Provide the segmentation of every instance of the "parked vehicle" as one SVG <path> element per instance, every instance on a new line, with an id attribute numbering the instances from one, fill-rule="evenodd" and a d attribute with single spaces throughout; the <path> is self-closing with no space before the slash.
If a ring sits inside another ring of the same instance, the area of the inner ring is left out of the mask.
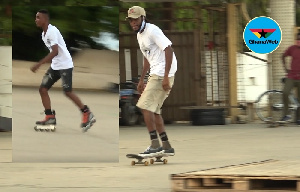
<path id="1" fill-rule="evenodd" d="M 119 121 L 120 125 L 132 126 L 138 123 L 142 115 L 138 107 L 136 107 L 136 104 L 140 96 L 140 95 L 137 90 L 137 84 L 138 80 L 134 79 L 134 80 L 123 83 L 120 84 L 120 88 L 119 95 L 120 95 L 119 102 Z"/>

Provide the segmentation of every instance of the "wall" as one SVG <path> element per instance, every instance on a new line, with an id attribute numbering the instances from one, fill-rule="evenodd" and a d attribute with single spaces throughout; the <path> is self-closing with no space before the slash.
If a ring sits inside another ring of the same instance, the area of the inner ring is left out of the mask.
<path id="1" fill-rule="evenodd" d="M 238 101 L 254 102 L 260 94 L 261 94 L 267 90 L 268 90 L 268 67 L 266 62 L 253 58 L 253 57 L 238 53 L 237 55 L 238 73 Z M 268 55 L 266 54 L 260 54 L 251 52 L 247 52 L 247 53 L 259 58 L 266 60 Z"/>
<path id="2" fill-rule="evenodd" d="M 12 59 L 11 61 L 12 55 L 12 47 L 10 46 L 0 46 L 0 129 L 5 130 L 12 130 Z"/>

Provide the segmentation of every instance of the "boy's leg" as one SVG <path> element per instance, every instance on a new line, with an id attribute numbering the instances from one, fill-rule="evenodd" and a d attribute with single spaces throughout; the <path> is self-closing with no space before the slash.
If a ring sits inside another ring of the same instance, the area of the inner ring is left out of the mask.
<path id="1" fill-rule="evenodd" d="M 299 102 L 300 102 L 300 98 L 299 100 L 300 96 L 300 80 L 297 80 L 296 85 L 297 89 L 297 93 L 296 97 L 298 101 Z M 300 106 L 298 110 L 297 108 L 296 115 L 296 122 L 299 126 L 300 124 Z"/>
<path id="2" fill-rule="evenodd" d="M 84 104 L 82 103 L 80 99 L 76 94 L 71 91 L 66 91 L 64 92 L 67 97 L 73 101 L 76 106 L 78 106 L 79 109 L 83 109 L 84 108 Z"/>
<path id="3" fill-rule="evenodd" d="M 142 110 L 145 123 L 149 133 L 151 142 L 151 148 L 155 149 L 160 147 L 160 142 L 159 144 L 158 136 L 156 130 L 156 125 L 154 113 L 150 111 L 146 110 Z"/>
<path id="4" fill-rule="evenodd" d="M 70 69 L 66 69 L 60 70 L 60 74 L 62 81 L 62 85 L 65 95 L 74 102 L 75 105 L 78 106 L 79 109 L 83 109 L 84 108 L 84 104 L 82 103 L 80 99 L 76 94 L 72 92 L 72 74 L 73 68 L 68 68 Z"/>
<path id="5" fill-rule="evenodd" d="M 41 97 L 42 103 L 44 107 L 45 110 L 50 109 L 51 109 L 51 101 L 49 96 L 48 91 L 53 85 L 53 84 L 59 80 L 60 76 L 58 72 L 54 70 L 50 67 L 45 74 L 42 80 L 42 82 L 40 86 L 39 91 Z"/>
<path id="6" fill-rule="evenodd" d="M 148 82 L 137 104 L 137 108 L 138 106 L 142 111 L 144 118 L 145 123 L 150 136 L 151 141 L 151 145 L 143 152 L 139 154 L 142 156 L 147 156 L 156 155 L 157 153 L 161 153 L 161 149 L 158 137 L 156 130 L 155 118 L 154 111 L 156 110 L 157 104 L 155 103 L 157 92 L 156 93 L 157 88 L 158 78 L 156 77 L 151 76 L 150 78 L 149 76 Z"/>
<path id="7" fill-rule="evenodd" d="M 70 69 L 66 69 L 60 70 L 60 75 L 62 79 L 62 85 L 65 95 L 73 101 L 75 105 L 79 108 L 82 113 L 83 117 L 82 120 L 81 127 L 86 127 L 92 123 L 96 122 L 93 114 L 92 111 L 91 113 L 87 105 L 84 105 L 80 99 L 76 94 L 72 92 L 72 74 L 73 68 L 68 68 Z"/>
<path id="8" fill-rule="evenodd" d="M 283 118 L 282 120 L 284 120 L 284 118 L 288 115 L 289 99 L 289 95 L 291 91 L 294 86 L 294 80 L 287 78 L 285 82 L 285 85 L 283 91 L 283 102 L 284 106 L 283 113 Z"/>
<path id="9" fill-rule="evenodd" d="M 161 109 L 163 104 L 165 100 L 168 96 L 170 92 L 170 89 L 169 91 L 165 91 L 161 88 L 158 92 L 158 97 L 157 101 L 158 105 L 156 110 L 155 113 L 155 118 L 156 128 L 158 132 L 162 142 L 162 148 L 164 153 L 169 155 L 173 155 L 175 154 L 174 150 L 171 146 L 164 126 L 164 121 L 161 115 Z M 173 85 L 174 81 L 174 77 L 169 77 L 169 81 L 171 88 Z M 162 77 L 161 80 L 160 87 L 162 87 Z"/>
<path id="10" fill-rule="evenodd" d="M 41 97 L 42 103 L 44 107 L 44 111 L 46 116 L 44 120 L 40 121 L 37 121 L 36 124 L 43 124 L 41 125 L 48 124 L 56 124 L 55 111 L 52 111 L 51 106 L 51 101 L 49 96 L 48 91 L 53 85 L 60 77 L 58 72 L 54 70 L 50 67 L 45 74 L 43 78 L 42 82 L 40 86 L 39 91 Z"/>
<path id="11" fill-rule="evenodd" d="M 51 101 L 48 93 L 48 89 L 44 87 L 40 87 L 39 90 L 40 95 L 41 97 L 42 103 L 44 107 L 44 109 L 51 109 Z"/>
<path id="12" fill-rule="evenodd" d="M 169 143 L 166 134 L 163 123 L 163 120 L 160 114 L 160 109 L 163 103 L 163 102 L 167 97 L 169 93 L 170 92 L 165 92 L 162 88 L 162 78 L 154 75 L 155 76 L 151 76 L 144 91 L 139 100 L 137 104 L 138 107 L 142 109 L 144 117 L 145 122 L 150 135 L 151 141 L 151 147 L 153 148 L 159 146 L 160 150 L 161 148 L 158 139 L 153 139 L 152 135 L 156 134 L 157 136 L 156 130 L 160 134 L 162 141 L 166 141 L 166 143 Z M 172 86 L 174 78 L 171 78 L 170 86 L 171 85 Z"/>

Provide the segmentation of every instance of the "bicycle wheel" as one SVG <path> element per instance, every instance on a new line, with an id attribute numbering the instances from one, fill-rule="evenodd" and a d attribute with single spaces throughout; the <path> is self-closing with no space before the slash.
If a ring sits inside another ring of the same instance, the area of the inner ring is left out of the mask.
<path id="1" fill-rule="evenodd" d="M 279 121 L 282 116 L 283 110 L 282 95 L 282 91 L 274 90 L 270 90 L 263 93 L 263 94 L 259 96 L 256 102 L 256 113 L 259 118 L 263 121 L 268 122 L 273 121 L 271 122 Z"/>

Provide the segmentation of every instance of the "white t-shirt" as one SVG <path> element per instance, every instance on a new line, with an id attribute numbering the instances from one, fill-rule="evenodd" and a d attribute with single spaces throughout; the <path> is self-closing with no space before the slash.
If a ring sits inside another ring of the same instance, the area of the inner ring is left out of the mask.
<path id="1" fill-rule="evenodd" d="M 51 46 L 55 45 L 56 43 L 58 46 L 58 55 L 56 56 L 52 59 L 51 68 L 54 70 L 58 70 L 71 68 L 73 67 L 73 63 L 72 58 L 68 50 L 67 49 L 65 42 L 59 30 L 54 26 L 50 24 L 49 23 L 48 28 L 46 33 L 45 36 L 43 31 L 42 35 L 42 39 L 49 50 L 50 52 L 52 51 Z"/>
<path id="2" fill-rule="evenodd" d="M 165 54 L 164 49 L 170 45 L 172 45 L 172 43 L 164 34 L 160 28 L 153 24 L 147 23 L 146 22 L 146 27 L 142 33 L 137 33 L 137 38 L 140 48 L 140 49 L 144 56 L 148 61 L 150 65 L 150 75 L 154 74 L 160 76 L 164 76 L 165 70 L 165 65 L 166 63 L 165 58 Z M 173 57 L 170 71 L 168 76 L 170 77 L 174 76 L 176 71 L 177 71 L 177 61 L 174 51 L 173 53 Z"/>

